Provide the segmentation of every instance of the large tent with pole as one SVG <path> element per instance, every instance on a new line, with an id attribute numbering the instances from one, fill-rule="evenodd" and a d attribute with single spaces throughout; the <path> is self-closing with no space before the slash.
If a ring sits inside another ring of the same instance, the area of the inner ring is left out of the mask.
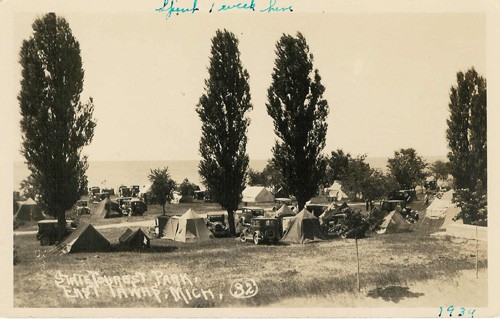
<path id="1" fill-rule="evenodd" d="M 171 218 L 167 224 L 165 231 L 165 238 L 170 239 L 177 241 L 183 242 L 202 241 L 209 240 L 214 238 L 213 234 L 210 231 L 205 223 L 205 219 L 200 215 L 196 213 L 191 209 L 190 209 L 179 218 Z M 172 239 L 172 233 L 175 228 L 175 234 Z"/>
<path id="2" fill-rule="evenodd" d="M 287 243 L 298 243 L 302 244 L 307 243 L 318 241 L 322 241 L 326 239 L 321 230 L 320 226 L 319 219 L 316 217 L 305 208 L 290 220 L 287 232 L 280 241 Z"/>

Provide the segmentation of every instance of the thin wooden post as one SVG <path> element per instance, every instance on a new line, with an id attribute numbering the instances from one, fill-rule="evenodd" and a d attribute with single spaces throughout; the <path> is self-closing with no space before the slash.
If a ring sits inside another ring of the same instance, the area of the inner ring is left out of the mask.
<path id="1" fill-rule="evenodd" d="M 475 265 L 476 269 L 476 279 L 478 279 L 478 226 L 476 222 L 476 228 L 475 226 L 476 230 L 476 261 Z"/>
<path id="2" fill-rule="evenodd" d="M 357 284 L 358 292 L 360 292 L 360 265 L 359 258 L 358 245 L 357 236 L 355 236 L 356 253 L 357 261 Z"/>

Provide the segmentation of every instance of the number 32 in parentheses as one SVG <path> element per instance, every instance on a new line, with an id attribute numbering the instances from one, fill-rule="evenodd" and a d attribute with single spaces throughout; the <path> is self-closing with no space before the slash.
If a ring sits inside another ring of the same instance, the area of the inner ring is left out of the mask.
<path id="1" fill-rule="evenodd" d="M 231 281 L 230 294 L 235 298 L 241 299 L 245 298 L 249 298 L 254 296 L 256 295 L 258 291 L 258 287 L 254 279 L 242 278 Z"/>
<path id="2" fill-rule="evenodd" d="M 445 310 L 449 313 L 449 317 L 452 317 L 455 309 L 454 306 L 450 306 Z M 463 306 L 461 309 L 460 307 L 460 312 L 455 316 L 459 317 L 463 317 L 466 314 L 466 310 Z M 476 310 L 477 309 L 469 309 L 467 312 L 471 317 L 472 318 L 474 318 L 474 314 Z M 443 314 L 443 308 L 444 307 L 440 306 L 440 311 L 438 317 L 441 317 Z"/>

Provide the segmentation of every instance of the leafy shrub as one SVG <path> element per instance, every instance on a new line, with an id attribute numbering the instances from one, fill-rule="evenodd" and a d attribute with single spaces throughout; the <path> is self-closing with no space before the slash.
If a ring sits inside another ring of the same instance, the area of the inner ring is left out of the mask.
<path id="1" fill-rule="evenodd" d="M 344 221 L 341 226 L 341 233 L 346 235 L 344 237 L 351 238 L 363 238 L 370 227 L 370 225 L 368 221 L 360 212 L 356 211 L 352 211 L 346 214 L 346 217 Z"/>
<path id="2" fill-rule="evenodd" d="M 487 222 L 487 197 L 486 192 L 479 188 L 473 192 L 469 189 L 457 189 L 454 195 L 453 201 L 457 206 L 461 208 L 460 213 L 455 216 L 455 220 L 462 219 L 465 224 L 475 224 L 473 223 L 486 224 Z"/>

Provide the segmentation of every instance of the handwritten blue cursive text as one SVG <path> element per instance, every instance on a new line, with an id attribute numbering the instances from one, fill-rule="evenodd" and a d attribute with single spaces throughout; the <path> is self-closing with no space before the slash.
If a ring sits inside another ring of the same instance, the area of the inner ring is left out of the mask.
<path id="1" fill-rule="evenodd" d="M 229 5 L 224 4 L 220 7 L 218 11 L 225 11 L 235 9 L 239 9 L 250 10 L 255 11 L 255 2 L 254 0 L 250 0 L 250 3 L 240 3 Z"/>
<path id="2" fill-rule="evenodd" d="M 187 13 L 189 12 L 194 13 L 200 9 L 197 6 L 197 4 L 198 0 L 193 0 L 193 4 L 192 7 L 175 7 L 174 5 L 174 1 L 176 0 L 164 0 L 163 7 L 159 8 L 156 9 L 157 12 L 166 12 L 166 19 L 170 18 L 170 16 L 174 13 L 178 14 L 181 13 Z"/>
<path id="3" fill-rule="evenodd" d="M 266 8 L 259 11 L 262 12 L 269 12 L 267 13 L 274 12 L 284 12 L 288 11 L 293 12 L 293 8 L 292 5 L 291 5 L 287 7 L 279 7 L 276 5 L 277 1 L 278 0 L 269 0 L 269 6 Z"/>

